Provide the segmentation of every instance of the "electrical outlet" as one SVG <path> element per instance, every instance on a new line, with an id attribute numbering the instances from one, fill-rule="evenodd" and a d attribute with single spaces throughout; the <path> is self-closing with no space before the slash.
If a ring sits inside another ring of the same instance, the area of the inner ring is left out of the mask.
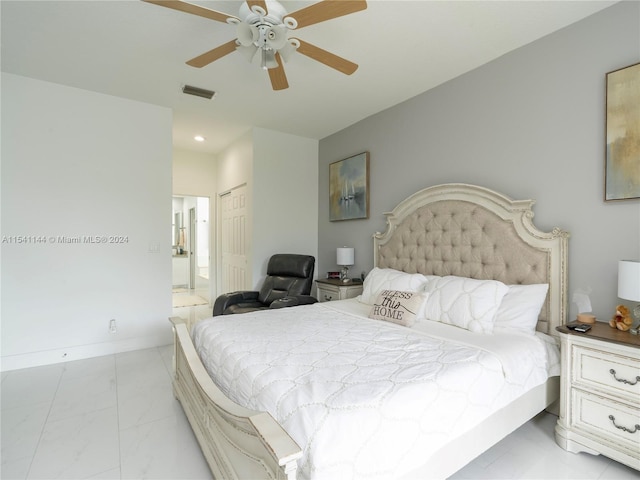
<path id="1" fill-rule="evenodd" d="M 114 334 L 117 332 L 116 321 L 115 319 L 111 319 L 109 323 L 109 329 L 110 333 Z"/>

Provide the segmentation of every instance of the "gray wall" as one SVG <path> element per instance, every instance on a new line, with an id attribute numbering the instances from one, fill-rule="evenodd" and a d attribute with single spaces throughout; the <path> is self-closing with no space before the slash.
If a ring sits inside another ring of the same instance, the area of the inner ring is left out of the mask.
<path id="1" fill-rule="evenodd" d="M 427 186 L 452 182 L 472 183 L 494 189 L 516 199 L 536 199 L 534 222 L 540 229 L 549 230 L 556 226 L 571 232 L 569 260 L 569 299 L 577 289 L 589 291 L 594 313 L 602 320 L 610 318 L 617 300 L 617 260 L 640 258 L 640 201 L 603 202 L 604 179 L 605 73 L 640 61 L 640 3 L 622 2 L 405 102 L 366 119 L 320 141 L 319 202 L 319 277 L 329 270 L 336 270 L 335 248 L 344 245 L 356 247 L 356 263 L 351 273 L 371 270 L 373 263 L 372 233 L 385 229 L 384 214 L 409 195 Z M 328 164 L 363 151 L 370 151 L 370 219 L 329 223 L 328 216 Z M 576 306 L 571 304 L 570 317 L 576 313 Z"/>

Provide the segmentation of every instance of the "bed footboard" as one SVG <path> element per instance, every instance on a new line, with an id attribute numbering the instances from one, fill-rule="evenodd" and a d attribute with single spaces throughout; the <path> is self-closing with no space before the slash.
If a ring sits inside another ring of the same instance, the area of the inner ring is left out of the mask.
<path id="1" fill-rule="evenodd" d="M 181 318 L 172 317 L 174 337 L 174 367 L 173 386 L 176 397 L 180 402 L 201 447 L 203 453 L 213 474 L 216 479 L 282 479 L 292 480 L 296 478 L 297 461 L 302 455 L 302 451 L 296 443 L 269 413 L 250 410 L 242 407 L 228 399 L 210 378 L 194 348 L 187 326 Z"/>

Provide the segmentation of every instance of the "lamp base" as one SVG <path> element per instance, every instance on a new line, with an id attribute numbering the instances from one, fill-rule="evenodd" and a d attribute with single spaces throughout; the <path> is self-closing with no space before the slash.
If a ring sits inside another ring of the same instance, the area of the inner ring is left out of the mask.
<path id="1" fill-rule="evenodd" d="M 350 281 L 349 276 L 349 269 L 347 266 L 343 266 L 340 273 L 340 279 L 341 279 L 343 283 L 347 283 Z"/>
<path id="2" fill-rule="evenodd" d="M 633 325 L 632 323 L 632 328 L 629 330 L 631 334 L 636 335 L 640 334 L 640 303 L 633 308 L 632 313 L 632 317 L 634 321 Z"/>

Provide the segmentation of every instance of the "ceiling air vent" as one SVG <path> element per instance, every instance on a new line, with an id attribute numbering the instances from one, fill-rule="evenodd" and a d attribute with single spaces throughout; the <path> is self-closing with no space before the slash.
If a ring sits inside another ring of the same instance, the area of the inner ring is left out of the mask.
<path id="1" fill-rule="evenodd" d="M 183 93 L 200 97 L 208 99 L 212 99 L 215 95 L 215 92 L 208 90 L 188 85 L 184 85 L 182 89 Z"/>

